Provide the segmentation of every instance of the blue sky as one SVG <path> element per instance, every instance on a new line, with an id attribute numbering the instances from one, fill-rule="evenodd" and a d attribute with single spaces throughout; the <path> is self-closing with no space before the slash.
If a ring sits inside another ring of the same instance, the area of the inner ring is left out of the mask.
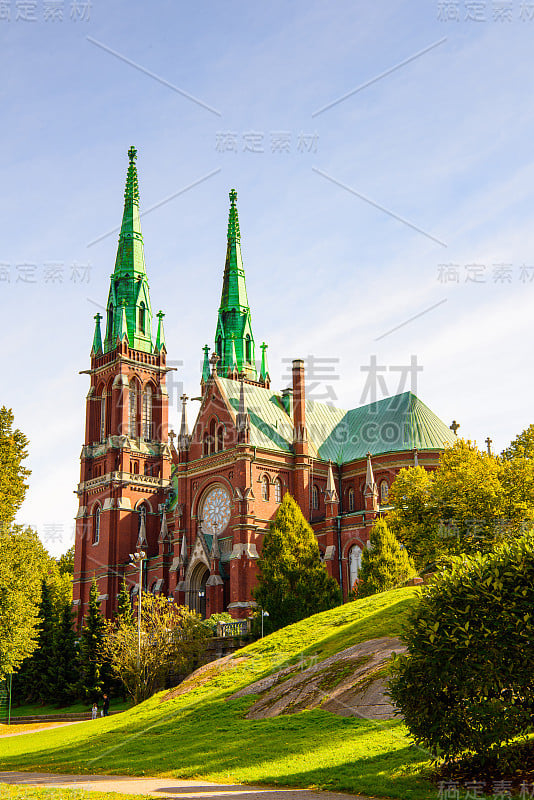
<path id="1" fill-rule="evenodd" d="M 19 520 L 35 525 L 51 552 L 59 553 L 71 544 L 88 378 L 77 373 L 88 368 L 94 315 L 105 303 L 116 250 L 120 219 L 129 145 L 137 146 L 142 212 L 162 203 L 142 219 L 153 311 L 164 310 L 169 361 L 182 362 L 173 377 L 171 422 L 177 423 L 177 399 L 182 390 L 197 396 L 202 345 L 213 342 L 224 262 L 229 189 L 237 188 L 244 260 L 256 341 L 267 341 L 273 386 L 287 385 L 283 359 L 314 356 L 331 370 L 317 378 L 316 398 L 334 396 L 341 407 L 355 407 L 364 400 L 365 370 L 375 356 L 390 395 L 399 390 L 399 368 L 418 358 L 417 395 L 445 421 L 459 420 L 461 433 L 482 445 L 489 434 L 499 451 L 532 421 L 532 309 L 534 305 L 534 3 L 521 0 L 370 2 L 164 2 L 78 1 L 10 0 L 0 3 L 0 180 L 0 271 L 2 402 L 14 410 L 17 425 L 30 437 L 31 486 Z"/>

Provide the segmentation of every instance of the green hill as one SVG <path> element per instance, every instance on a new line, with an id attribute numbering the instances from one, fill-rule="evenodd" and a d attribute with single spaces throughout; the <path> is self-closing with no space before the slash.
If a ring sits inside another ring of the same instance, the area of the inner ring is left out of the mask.
<path id="1" fill-rule="evenodd" d="M 426 779 L 430 762 L 426 753 L 413 745 L 401 720 L 378 722 L 356 717 L 342 717 L 317 708 L 267 719 L 249 720 L 244 717 L 258 695 L 229 699 L 233 693 L 283 667 L 294 665 L 298 671 L 312 659 L 315 664 L 350 646 L 376 638 L 399 635 L 408 610 L 415 601 L 416 589 L 404 588 L 363 599 L 320 614 L 283 629 L 236 652 L 226 663 L 213 662 L 188 681 L 188 692 L 163 692 L 123 714 L 64 728 L 2 740 L 0 768 L 64 772 L 172 776 L 203 779 L 225 783 L 238 782 L 307 787 L 345 791 L 383 797 L 435 800 L 436 790 Z"/>

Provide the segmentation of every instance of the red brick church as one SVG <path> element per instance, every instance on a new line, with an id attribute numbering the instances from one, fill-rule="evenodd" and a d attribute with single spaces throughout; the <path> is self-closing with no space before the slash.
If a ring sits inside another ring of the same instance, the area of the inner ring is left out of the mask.
<path id="1" fill-rule="evenodd" d="M 264 535 L 286 491 L 294 496 L 314 530 L 328 572 L 339 581 L 345 597 L 356 579 L 373 520 L 388 507 L 388 489 L 400 468 L 417 464 L 433 469 L 444 446 L 455 438 L 451 430 L 410 391 L 347 411 L 306 397 L 305 363 L 298 358 L 292 361 L 292 386 L 279 391 L 271 388 L 265 343 L 256 348 L 242 262 L 236 191 L 231 191 L 225 267 L 213 351 L 204 346 L 200 410 L 190 430 L 187 421 L 187 397 L 184 393 L 180 434 L 168 433 L 167 352 L 161 310 L 153 321 L 139 214 L 139 195 L 135 148 L 131 147 L 117 256 L 108 296 L 105 329 L 101 329 L 102 316 L 97 314 L 89 369 L 90 383 L 86 404 L 85 442 L 82 449 L 75 551 L 74 602 L 79 620 L 85 611 L 93 575 L 97 578 L 103 610 L 109 618 L 116 609 L 118 592 L 124 575 L 134 597 L 138 589 L 139 568 L 130 562 L 130 554 L 143 549 L 143 590 L 166 595 L 207 615 L 227 609 L 236 619 L 248 616 L 255 605 L 251 595 Z"/>

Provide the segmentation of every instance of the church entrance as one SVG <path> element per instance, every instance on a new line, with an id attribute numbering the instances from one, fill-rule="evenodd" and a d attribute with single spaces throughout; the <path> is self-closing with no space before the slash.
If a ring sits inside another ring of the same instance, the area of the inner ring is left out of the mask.
<path id="1" fill-rule="evenodd" d="M 196 611 L 205 619 L 206 613 L 206 584 L 210 573 L 208 568 L 203 562 L 199 562 L 194 568 L 191 573 L 188 590 L 186 590 L 187 604 L 190 609 Z"/>

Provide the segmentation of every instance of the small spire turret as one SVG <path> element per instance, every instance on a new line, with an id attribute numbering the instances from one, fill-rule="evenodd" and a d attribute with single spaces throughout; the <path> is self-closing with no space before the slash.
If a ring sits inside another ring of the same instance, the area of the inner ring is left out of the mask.
<path id="1" fill-rule="evenodd" d="M 210 346 L 205 345 L 202 349 L 203 349 L 204 353 L 202 375 L 202 382 L 206 383 L 209 379 L 210 375 L 209 347 Z"/>
<path id="2" fill-rule="evenodd" d="M 102 352 L 102 345 L 101 330 L 100 323 L 103 317 L 99 312 L 94 316 L 95 322 L 95 329 L 92 347 L 91 350 L 91 355 L 100 355 Z"/>
<path id="3" fill-rule="evenodd" d="M 158 322 L 158 326 L 156 340 L 155 348 L 155 352 L 159 352 L 162 350 L 166 350 L 165 336 L 164 332 L 163 321 L 165 314 L 161 310 L 157 312 Z"/>

